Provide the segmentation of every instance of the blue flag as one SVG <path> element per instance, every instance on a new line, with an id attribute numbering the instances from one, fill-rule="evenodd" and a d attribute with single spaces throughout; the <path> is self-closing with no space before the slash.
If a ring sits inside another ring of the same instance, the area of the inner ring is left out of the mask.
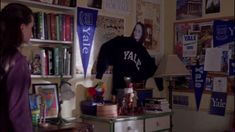
<path id="1" fill-rule="evenodd" d="M 213 26 L 213 39 L 214 47 L 220 46 L 227 43 L 235 41 L 234 40 L 234 36 L 235 38 L 234 32 L 235 34 L 234 30 L 235 32 L 234 20 L 226 21 L 219 20 L 215 20 Z"/>
<path id="2" fill-rule="evenodd" d="M 224 116 L 226 107 L 227 95 L 227 93 L 221 92 L 212 92 L 211 97 L 210 110 L 210 114 L 212 114 Z"/>
<path id="3" fill-rule="evenodd" d="M 83 8 L 78 7 L 77 12 L 77 27 L 79 42 L 80 46 L 80 50 L 82 62 L 84 73 L 84 77 L 86 77 L 88 64 L 89 63 L 90 53 L 92 46 L 93 39 L 95 31 L 96 25 L 97 15 L 98 11 L 96 10 L 91 9 Z"/>
<path id="4" fill-rule="evenodd" d="M 207 73 L 208 72 L 204 71 L 204 66 L 202 65 L 194 65 L 196 66 L 192 66 L 192 75 L 193 83 L 195 94 L 196 103 L 197 107 L 197 112 L 199 109 L 200 103 L 203 91 L 205 84 L 206 77 Z"/>

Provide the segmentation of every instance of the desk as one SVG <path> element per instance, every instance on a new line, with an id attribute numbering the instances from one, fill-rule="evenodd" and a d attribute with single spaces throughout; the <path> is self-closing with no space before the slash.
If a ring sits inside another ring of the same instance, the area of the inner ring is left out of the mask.
<path id="1" fill-rule="evenodd" d="M 71 122 L 73 123 L 69 123 L 68 125 L 59 126 L 55 125 L 50 125 L 47 127 L 36 127 L 34 128 L 34 132 L 93 132 L 93 126 L 90 124 L 82 122 Z"/>
<path id="2" fill-rule="evenodd" d="M 86 123 L 93 124 L 94 128 L 94 132 L 130 132 L 134 131 L 143 132 L 162 131 L 169 131 L 171 130 L 170 125 L 170 115 L 173 113 L 171 112 L 162 112 L 164 113 L 145 114 L 141 115 L 127 116 L 119 116 L 114 118 L 100 117 L 88 115 L 81 115 L 80 118 Z"/>

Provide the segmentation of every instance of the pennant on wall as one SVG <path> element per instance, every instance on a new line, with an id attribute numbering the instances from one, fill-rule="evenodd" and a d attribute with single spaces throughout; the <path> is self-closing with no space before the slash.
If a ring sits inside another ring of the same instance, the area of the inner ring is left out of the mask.
<path id="1" fill-rule="evenodd" d="M 195 94 L 196 103 L 197 107 L 197 112 L 199 109 L 200 103 L 202 95 L 203 90 L 205 85 L 205 82 L 207 73 L 208 72 L 204 71 L 204 66 L 202 65 L 194 65 L 196 66 L 192 66 L 192 75 L 193 83 Z"/>
<path id="2" fill-rule="evenodd" d="M 230 76 L 235 75 L 235 60 L 231 59 L 229 61 L 229 74 Z"/>
<path id="3" fill-rule="evenodd" d="M 215 47 L 231 42 L 235 41 L 234 40 L 235 35 L 234 34 L 235 28 L 234 24 L 234 20 L 226 21 L 219 20 L 215 20 L 213 26 L 213 37 L 214 47 Z"/>
<path id="4" fill-rule="evenodd" d="M 77 28 L 79 41 L 80 47 L 80 51 L 82 62 L 84 73 L 84 77 L 86 77 L 88 64 L 89 63 L 90 53 L 92 46 L 93 39 L 95 31 L 96 25 L 97 15 L 98 11 L 96 10 L 91 9 L 83 8 L 78 7 L 77 12 Z"/>
<path id="5" fill-rule="evenodd" d="M 210 109 L 210 114 L 212 114 L 224 116 L 226 107 L 227 95 L 227 93 L 221 92 L 212 92 L 211 98 Z"/>

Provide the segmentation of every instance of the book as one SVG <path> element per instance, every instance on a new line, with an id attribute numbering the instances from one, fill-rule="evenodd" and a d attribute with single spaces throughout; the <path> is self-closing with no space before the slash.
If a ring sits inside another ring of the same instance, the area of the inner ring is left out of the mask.
<path id="1" fill-rule="evenodd" d="M 46 58 L 46 53 L 45 49 L 41 49 L 40 53 L 41 63 L 41 74 L 43 75 L 47 75 L 46 72 L 47 74 L 46 69 L 46 63 L 47 65 Z"/>
<path id="2" fill-rule="evenodd" d="M 56 40 L 57 39 L 56 32 L 56 15 L 54 13 L 50 13 L 50 29 L 51 33 L 50 31 L 51 36 L 51 40 Z"/>
<path id="3" fill-rule="evenodd" d="M 53 51 L 53 54 L 54 60 L 53 58 L 54 62 L 54 64 L 53 62 L 54 66 L 54 75 L 59 75 L 60 71 L 59 73 L 59 49 L 60 48 L 57 47 L 53 48 L 54 53 Z"/>

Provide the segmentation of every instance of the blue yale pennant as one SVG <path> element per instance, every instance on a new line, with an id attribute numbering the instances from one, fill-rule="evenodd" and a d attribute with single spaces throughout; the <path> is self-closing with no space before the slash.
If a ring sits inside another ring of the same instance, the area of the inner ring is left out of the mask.
<path id="1" fill-rule="evenodd" d="M 206 75 L 207 77 L 207 73 L 208 72 L 204 71 L 204 66 L 202 65 L 194 65 L 196 66 L 192 66 L 192 74 L 193 84 L 195 92 L 195 96 L 197 108 L 197 112 L 199 109 L 200 103 L 203 91 L 205 85 Z"/>
<path id="2" fill-rule="evenodd" d="M 227 97 L 227 93 L 221 92 L 212 92 L 211 98 L 210 109 L 210 114 L 221 115 L 219 116 L 224 116 L 225 112 Z"/>
<path id="3" fill-rule="evenodd" d="M 92 46 L 93 39 L 95 31 L 96 25 L 97 15 L 98 11 L 96 10 L 89 9 L 85 8 L 82 8 L 78 7 L 77 12 L 77 28 L 79 41 L 80 47 L 80 51 L 82 62 L 84 74 L 84 77 L 86 77 L 88 64 L 89 62 L 90 53 Z"/>

